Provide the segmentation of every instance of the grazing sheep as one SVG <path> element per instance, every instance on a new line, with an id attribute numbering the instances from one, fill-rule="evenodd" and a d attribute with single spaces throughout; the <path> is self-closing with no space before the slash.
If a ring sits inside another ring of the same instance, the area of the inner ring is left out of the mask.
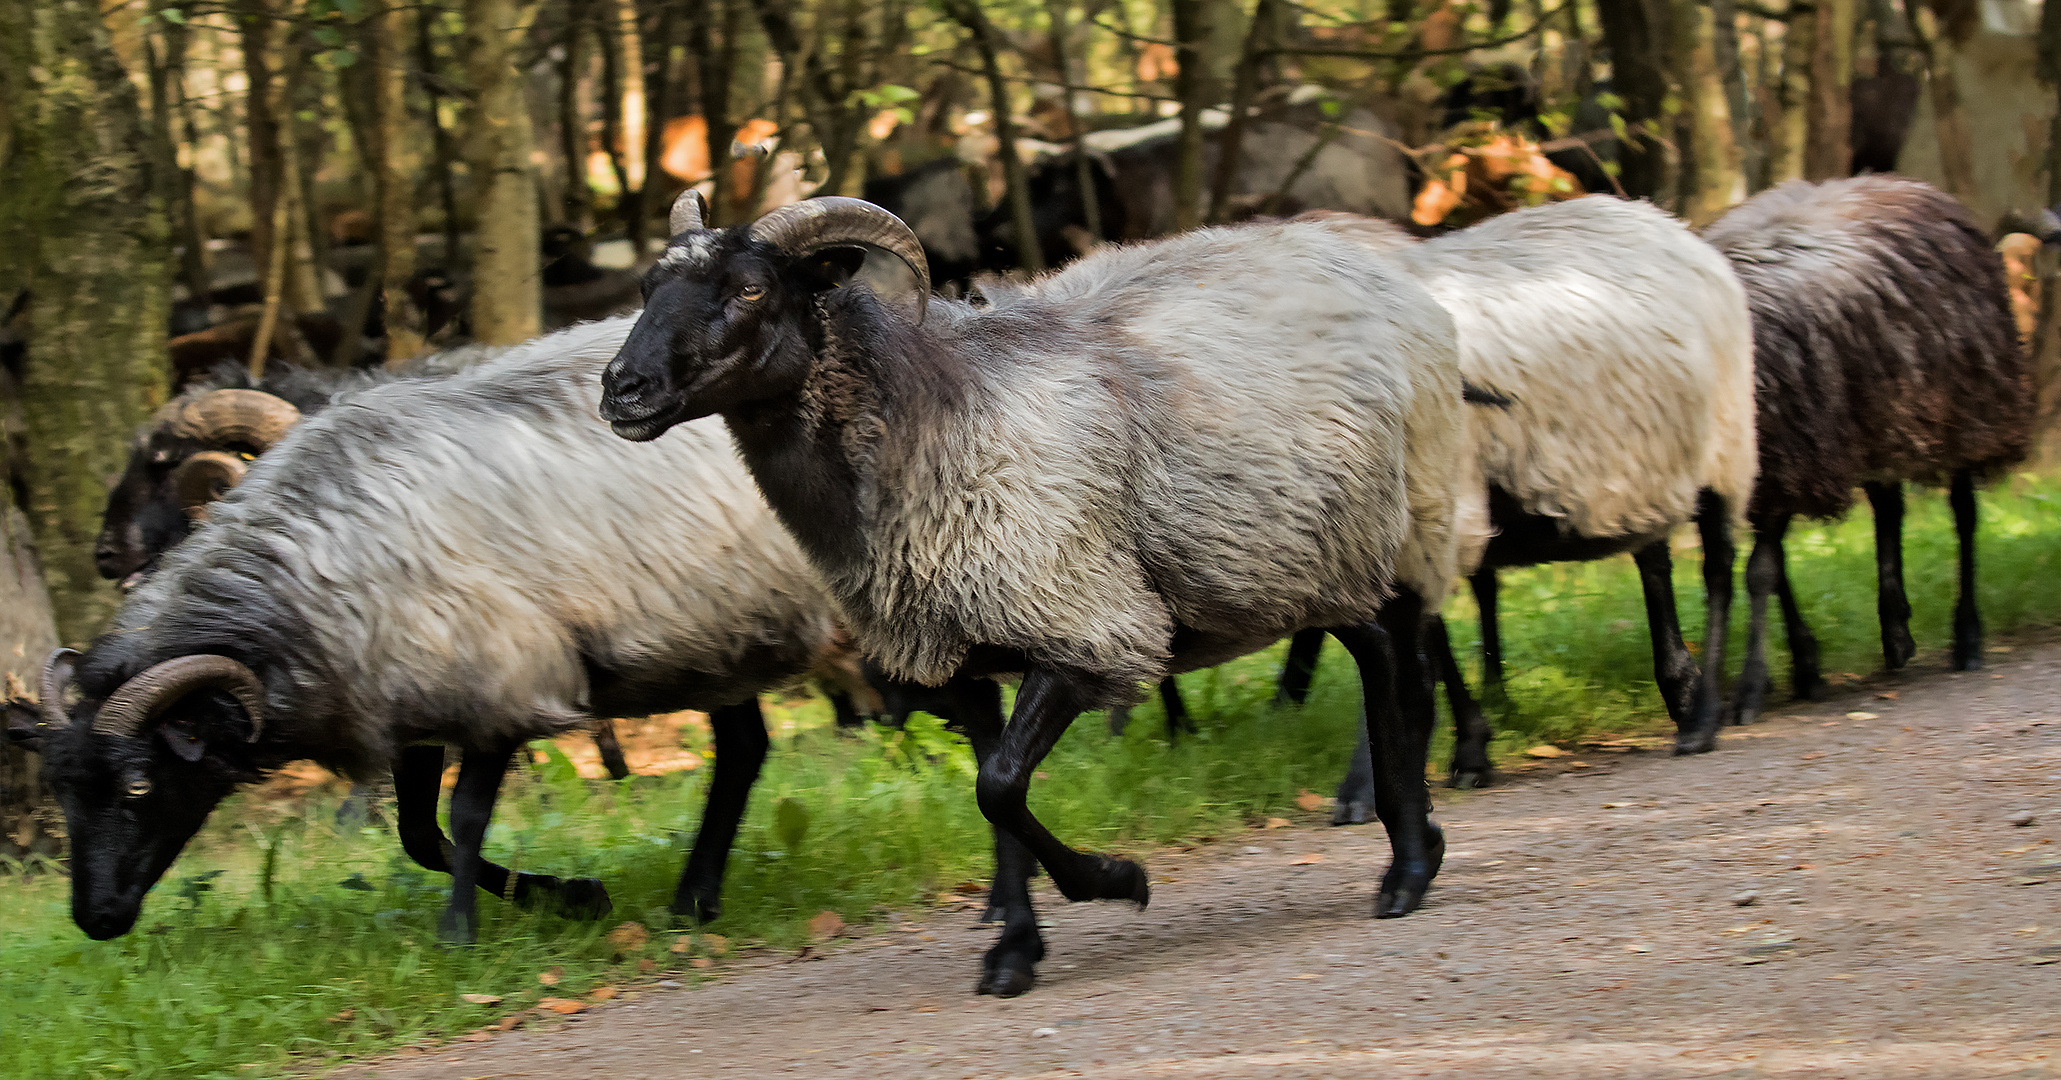
<path id="1" fill-rule="evenodd" d="M 682 421 L 722 414 L 759 486 L 817 567 L 864 652 L 894 677 L 933 685 L 953 677 L 1023 673 L 1011 720 L 999 733 L 974 731 L 982 813 L 1036 856 L 1068 899 L 1148 899 L 1148 883 L 1136 862 L 1070 849 L 1032 816 L 1025 799 L 1035 768 L 1079 712 L 1134 699 L 1138 682 L 1219 662 L 1305 627 L 1324 627 L 1351 649 L 1362 670 L 1382 814 L 1394 851 L 1375 914 L 1404 916 L 1419 904 L 1443 855 L 1421 771 L 1433 713 L 1418 646 L 1426 605 L 1443 596 L 1454 566 L 1452 510 L 1463 409 L 1451 319 L 1391 262 L 1319 224 L 1282 224 L 1211 230 L 1092 254 L 1049 278 L 989 290 L 987 306 L 928 298 L 923 249 L 904 223 L 870 203 L 831 197 L 780 208 L 750 226 L 708 231 L 691 192 L 674 207 L 672 242 L 646 278 L 647 308 L 604 379 L 603 413 L 625 439 L 651 440 Z M 985 961 L 980 991 L 1007 995 L 1028 989 L 1044 949 L 1026 888 L 1004 897 L 1005 930 Z M 871 246 L 901 259 L 919 279 L 913 313 L 887 307 L 867 287 L 844 288 Z"/>
<path id="2" fill-rule="evenodd" d="M 2028 359 L 2019 345 L 1999 259 L 1962 204 L 1918 181 L 1870 176 L 1817 184 L 1790 182 L 1756 196 L 1708 227 L 1704 238 L 1730 258 L 1747 291 L 1755 327 L 1760 471 L 1750 513 L 1757 537 L 1747 569 L 1750 616 L 1747 662 L 1736 692 L 1735 717 L 1743 723 L 1759 713 L 1772 684 L 1766 660 L 1766 599 L 1778 595 L 1788 630 L 1796 695 L 1813 698 L 1823 690 L 1817 646 L 1789 587 L 1783 539 L 1792 518 L 1833 519 L 1849 510 L 1857 486 L 1865 490 L 1875 514 L 1881 633 L 1886 667 L 1901 668 L 1915 653 L 1902 579 L 1902 482 L 1947 483 L 1960 544 L 1959 598 L 1954 617 L 1953 668 L 1972 671 L 1982 664 L 1982 634 L 1975 593 L 1975 484 L 2025 456 L 2035 405 Z"/>
<path id="3" fill-rule="evenodd" d="M 595 420 L 600 370 L 631 329 L 624 317 L 548 336 L 456 376 L 393 382 L 351 396 L 303 422 L 250 466 L 246 477 L 129 597 L 107 633 L 81 658 L 56 657 L 42 701 L 50 707 L 71 684 L 78 701 L 50 718 L 42 746 L 73 845 L 75 921 L 96 939 L 127 932 L 146 893 L 224 794 L 287 761 L 307 758 L 360 778 L 394 768 L 406 849 L 423 865 L 452 871 L 454 891 L 440 928 L 449 941 L 474 938 L 474 884 L 520 900 L 552 895 L 588 913 L 609 907 L 600 883 L 508 874 L 478 856 L 501 776 L 518 746 L 606 716 L 707 709 L 718 745 L 708 809 L 673 902 L 675 911 L 707 919 L 717 912 L 723 865 L 767 743 L 755 696 L 842 649 L 828 599 L 715 423 L 693 425 L 654 447 L 628 445 Z M 434 820 L 443 749 L 428 742 L 463 748 L 448 850 Z"/>

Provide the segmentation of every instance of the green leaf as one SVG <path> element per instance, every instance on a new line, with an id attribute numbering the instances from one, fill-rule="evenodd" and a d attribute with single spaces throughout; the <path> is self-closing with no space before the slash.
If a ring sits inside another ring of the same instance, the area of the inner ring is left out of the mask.
<path id="1" fill-rule="evenodd" d="M 338 68 L 347 68 L 353 66 L 358 61 L 358 54 L 352 49 L 335 49 L 326 54 L 331 64 Z"/>
<path id="2" fill-rule="evenodd" d="M 887 103 L 895 103 L 917 99 L 921 96 L 918 92 L 908 87 L 895 84 L 888 84 L 879 88 L 876 92 L 880 100 Z"/>
<path id="3" fill-rule="evenodd" d="M 806 805 L 794 797 L 784 797 L 777 802 L 775 810 L 775 834 L 782 844 L 790 853 L 798 851 L 809 827 L 810 815 Z"/>
<path id="4" fill-rule="evenodd" d="M 311 36 L 320 44 L 332 48 L 340 46 L 343 42 L 343 36 L 340 30 L 333 26 L 324 25 L 315 27 L 311 32 Z"/>
<path id="5" fill-rule="evenodd" d="M 1627 124 L 1621 115 L 1613 113 L 1610 117 L 1610 126 L 1620 141 L 1629 141 L 1629 134 Z"/>
<path id="6" fill-rule="evenodd" d="M 187 21 L 186 17 L 180 9 L 168 7 L 160 10 L 157 14 L 168 22 L 179 25 L 185 25 Z"/>

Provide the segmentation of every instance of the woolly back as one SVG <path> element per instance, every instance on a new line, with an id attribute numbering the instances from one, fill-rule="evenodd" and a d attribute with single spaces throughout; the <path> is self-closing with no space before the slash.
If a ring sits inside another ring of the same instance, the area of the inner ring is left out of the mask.
<path id="1" fill-rule="evenodd" d="M 847 428 L 863 437 L 864 556 L 825 571 L 867 653 L 899 677 L 935 682 L 949 674 L 972 645 L 996 645 L 1125 685 L 1252 650 L 1302 626 L 1338 625 L 1370 619 L 1398 581 L 1442 595 L 1454 563 L 1448 519 L 1460 397 L 1451 319 L 1394 262 L 1315 224 L 1212 229 L 1095 254 L 1032 284 L 991 289 L 986 308 L 938 300 L 920 335 L 869 351 L 881 400 L 878 416 Z M 1175 625 L 1203 644 L 1170 657 Z M 826 335 L 833 345 L 865 337 L 854 325 Z M 844 363 L 831 354 L 819 382 Z"/>
<path id="2" fill-rule="evenodd" d="M 1726 498 L 1742 521 L 1755 466 L 1750 323 L 1743 290 L 1725 260 L 1678 221 L 1648 204 L 1595 196 L 1518 211 L 1415 245 L 1399 255 L 1455 320 L 1466 379 L 1513 399 L 1509 407 L 1476 406 L 1466 414 L 1478 476 L 1464 496 L 1462 526 L 1466 536 L 1485 535 L 1487 488 L 1500 488 L 1530 513 L 1557 518 L 1568 535 L 1598 539 L 1659 534 L 1694 515 L 1699 491 L 1708 487 Z M 1471 569 L 1480 554 L 1479 547 L 1462 553 L 1462 569 Z"/>
<path id="3" fill-rule="evenodd" d="M 131 667 L 183 653 L 216 651 L 244 660 L 264 677 L 282 722 L 330 763 L 377 767 L 392 737 L 530 738 L 577 723 L 587 715 L 590 671 L 606 671 L 613 685 L 674 687 L 669 708 L 709 708 L 748 693 L 800 672 L 830 631 L 828 605 L 793 543 L 767 509 L 718 420 L 689 424 L 649 445 L 621 441 L 598 419 L 599 373 L 627 335 L 632 320 L 620 317 L 542 338 L 456 376 L 396 381 L 340 399 L 268 452 L 118 615 L 115 635 L 139 635 L 121 649 Z"/>
<path id="4" fill-rule="evenodd" d="M 1835 517 L 1852 505 L 1856 485 L 1869 480 L 1938 481 L 1958 469 L 1995 470 L 2024 457 L 2035 407 L 2029 364 L 2018 342 L 1999 257 L 1959 201 L 1918 181 L 1870 176 L 1817 184 L 1791 181 L 1752 198 L 1709 227 L 1704 237 L 1730 258 L 1747 289 L 1754 322 L 1761 475 L 1754 501 L 1755 516 Z"/>

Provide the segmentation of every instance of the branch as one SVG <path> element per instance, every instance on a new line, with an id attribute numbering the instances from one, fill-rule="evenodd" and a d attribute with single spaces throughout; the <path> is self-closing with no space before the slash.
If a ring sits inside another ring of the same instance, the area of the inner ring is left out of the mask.
<path id="1" fill-rule="evenodd" d="M 1124 39 L 1173 48 L 1179 48 L 1179 43 L 1171 40 L 1161 39 L 1138 34 L 1128 30 L 1107 24 L 1097 19 L 1089 19 L 1092 25 Z"/>
<path id="2" fill-rule="evenodd" d="M 1138 99 L 1166 102 L 1179 102 L 1175 97 L 1138 91 L 1117 90 L 1085 85 L 1067 86 L 1067 89 L 1121 98 Z M 984 69 L 957 63 L 950 60 L 931 58 L 932 64 L 965 74 L 986 77 Z M 1007 81 L 1029 85 L 1062 85 L 1054 80 L 1029 76 L 1003 75 Z"/>
<path id="3" fill-rule="evenodd" d="M 1268 50 L 1267 55 L 1325 56 L 1373 60 L 1411 60 L 1433 56 L 1462 54 L 1482 49 L 1498 47 L 1527 39 L 1539 33 L 1554 19 L 1571 8 L 1575 0 L 1565 0 L 1560 6 L 1540 16 L 1526 29 L 1503 37 L 1486 40 L 1466 45 L 1437 49 L 1412 49 L 1392 51 L 1347 49 L 1316 47 L 1278 47 Z"/>

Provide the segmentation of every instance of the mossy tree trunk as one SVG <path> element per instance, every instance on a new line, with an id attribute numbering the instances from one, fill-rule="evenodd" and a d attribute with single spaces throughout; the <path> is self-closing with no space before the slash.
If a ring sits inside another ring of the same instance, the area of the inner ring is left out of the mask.
<path id="1" fill-rule="evenodd" d="M 466 30 L 465 69 L 475 97 L 470 119 L 468 154 L 478 216 L 472 308 L 473 334 L 487 344 L 514 344 L 536 336 L 540 332 L 539 221 L 535 167 L 532 161 L 533 135 L 524 80 L 514 61 L 535 7 L 510 0 L 466 0 L 464 7 Z"/>
<path id="2" fill-rule="evenodd" d="M 1672 162 L 1659 135 L 1668 95 L 1668 8 L 1664 0 L 1598 0 L 1597 8 L 1612 59 L 1613 89 L 1624 102 L 1622 117 L 1634 133 L 1622 150 L 1620 184 L 1630 198 L 1649 197 L 1661 202 L 1673 194 Z"/>
<path id="3" fill-rule="evenodd" d="M 1851 88 L 1854 68 L 1853 43 L 1857 7 L 1856 0 L 1815 0 L 1815 25 L 1812 38 L 1807 116 L 1808 134 L 1804 161 L 1805 179 L 1819 181 L 1846 176 L 1851 170 Z"/>
<path id="4" fill-rule="evenodd" d="M 1809 129 L 1810 65 L 1815 47 L 1816 18 L 1812 13 L 1800 11 L 1792 4 L 1791 15 L 1783 30 L 1779 89 L 1775 97 L 1780 112 L 1770 120 L 1771 144 L 1768 149 L 1766 184 L 1771 187 L 1783 182 L 1804 178 Z"/>
<path id="5" fill-rule="evenodd" d="M 403 0 L 385 0 L 369 26 L 373 50 L 374 155 L 376 159 L 380 265 L 387 360 L 407 360 L 423 352 L 423 321 L 406 288 L 416 269 L 417 182 L 422 160 L 412 134 L 406 98 L 410 74 L 413 5 Z"/>
<path id="6" fill-rule="evenodd" d="M 87 0 L 0 0 L 0 192 L 0 296 L 28 289 L 31 332 L 20 374 L 26 508 L 61 637 L 80 642 L 104 628 L 120 598 L 95 570 L 93 549 L 110 481 L 123 470 L 129 436 L 166 397 L 165 345 L 170 283 L 170 238 L 159 185 L 153 182 L 147 151 L 149 140 L 135 86 L 116 60 L 95 4 Z"/>
<path id="7" fill-rule="evenodd" d="M 1715 7 L 1692 0 L 1677 0 L 1673 16 L 1678 77 L 1688 136 L 1688 167 L 1682 181 L 1681 213 L 1691 224 L 1699 227 L 1714 220 L 1726 209 L 1745 199 L 1745 183 L 1720 53 Z"/>

